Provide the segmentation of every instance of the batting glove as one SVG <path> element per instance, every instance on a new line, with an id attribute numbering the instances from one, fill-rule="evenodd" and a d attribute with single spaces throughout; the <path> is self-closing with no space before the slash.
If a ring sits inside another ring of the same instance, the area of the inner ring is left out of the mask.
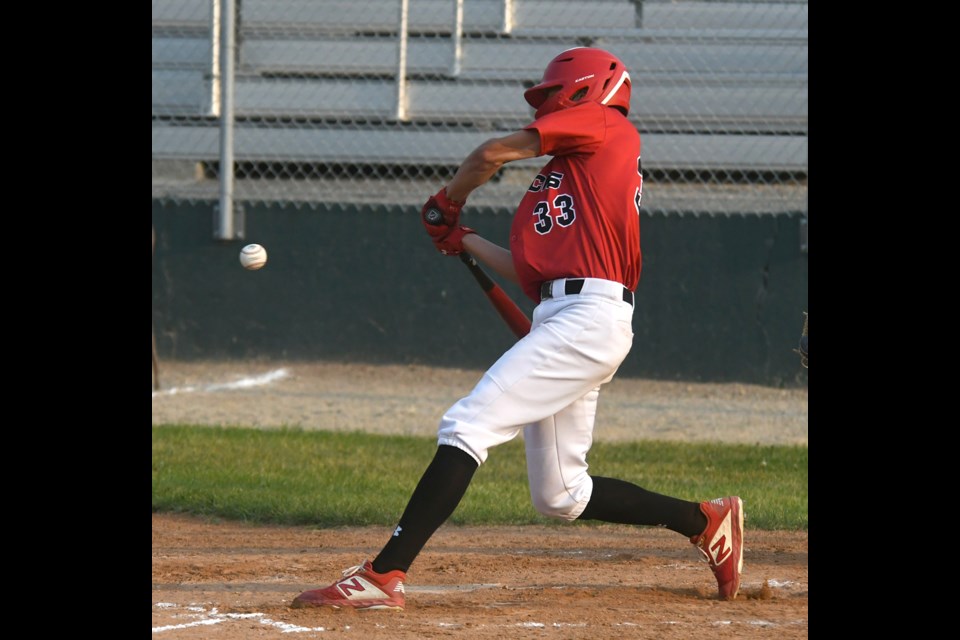
<path id="1" fill-rule="evenodd" d="M 443 218 L 442 224 L 448 227 L 456 227 L 459 223 L 459 219 L 462 209 L 466 202 L 459 202 L 451 200 L 447 196 L 445 188 L 441 188 L 435 195 L 430 197 L 421 210 L 421 217 L 431 236 L 436 238 L 435 234 L 430 231 L 429 227 L 437 225 L 440 222 L 436 220 L 428 220 L 428 213 L 432 210 L 436 210 L 440 212 Z"/>
<path id="2" fill-rule="evenodd" d="M 454 256 L 461 254 L 464 250 L 463 243 L 463 239 L 467 234 L 476 233 L 474 229 L 459 225 L 456 228 L 448 229 L 448 233 L 442 237 L 434 239 L 434 245 L 443 255 Z"/>

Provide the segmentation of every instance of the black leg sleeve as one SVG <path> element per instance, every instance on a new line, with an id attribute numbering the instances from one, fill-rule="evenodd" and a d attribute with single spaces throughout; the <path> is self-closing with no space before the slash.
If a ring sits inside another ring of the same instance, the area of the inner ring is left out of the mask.
<path id="1" fill-rule="evenodd" d="M 477 462 L 463 450 L 452 446 L 440 445 L 412 495 L 393 535 L 377 557 L 372 562 L 374 570 L 380 573 L 398 569 L 406 571 L 432 535 L 452 514 L 462 499 L 478 466 Z"/>
<path id="2" fill-rule="evenodd" d="M 651 492 L 626 481 L 603 477 L 593 476 L 593 490 L 590 501 L 578 519 L 583 520 L 599 520 L 613 523 L 643 525 L 664 527 L 689 537 L 699 535 L 706 527 L 706 518 L 701 511 L 698 502 L 692 502 Z"/>

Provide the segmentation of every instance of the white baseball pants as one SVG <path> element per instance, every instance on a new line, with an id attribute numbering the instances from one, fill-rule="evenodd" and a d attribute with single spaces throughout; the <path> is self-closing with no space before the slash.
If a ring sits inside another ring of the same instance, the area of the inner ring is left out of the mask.
<path id="1" fill-rule="evenodd" d="M 486 460 L 489 449 L 513 439 L 523 429 L 530 491 L 534 506 L 543 515 L 570 520 L 576 519 L 589 502 L 593 485 L 586 460 L 591 445 L 600 387 L 611 380 L 631 348 L 633 339 L 632 320 L 634 306 L 623 300 L 623 287 L 620 283 L 587 277 L 580 294 L 564 295 L 564 280 L 552 282 L 553 297 L 544 300 L 534 309 L 530 333 L 508 350 L 487 370 L 471 392 L 448 409 L 438 427 L 438 444 L 454 446 L 468 452 L 480 465 Z"/>

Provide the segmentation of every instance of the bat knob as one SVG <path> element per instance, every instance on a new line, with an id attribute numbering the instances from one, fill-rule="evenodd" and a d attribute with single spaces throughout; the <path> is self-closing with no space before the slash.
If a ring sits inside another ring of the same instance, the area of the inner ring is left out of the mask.
<path id="1" fill-rule="evenodd" d="M 427 223 L 431 225 L 440 225 L 443 221 L 443 216 L 440 210 L 435 208 L 431 208 L 424 214 L 424 218 Z"/>

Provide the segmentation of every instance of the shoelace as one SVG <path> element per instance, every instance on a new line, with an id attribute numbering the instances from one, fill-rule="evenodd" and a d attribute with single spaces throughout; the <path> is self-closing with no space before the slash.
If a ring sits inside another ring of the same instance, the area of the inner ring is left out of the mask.
<path id="1" fill-rule="evenodd" d="M 695 547 L 699 553 L 699 561 L 706 563 L 712 569 L 716 572 L 717 568 L 713 563 L 709 555 L 704 550 L 699 547 Z"/>
<path id="2" fill-rule="evenodd" d="M 701 547 L 699 543 L 694 543 L 694 547 L 698 553 L 698 560 L 707 564 L 716 572 L 717 568 L 713 563 L 709 554 Z"/>
<path id="3" fill-rule="evenodd" d="M 354 566 L 342 571 L 342 576 L 347 577 L 351 576 L 360 571 L 364 568 L 364 565 L 360 565 Z"/>

